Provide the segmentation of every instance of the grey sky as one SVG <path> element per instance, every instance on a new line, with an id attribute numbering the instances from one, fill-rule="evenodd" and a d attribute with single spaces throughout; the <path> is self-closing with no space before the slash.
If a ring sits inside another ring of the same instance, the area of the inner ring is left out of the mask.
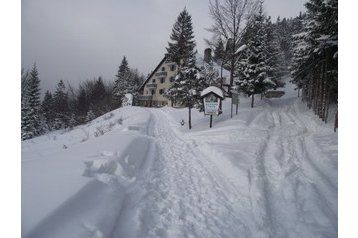
<path id="1" fill-rule="evenodd" d="M 113 80 L 123 56 L 127 57 L 130 67 L 136 68 L 145 75 L 150 72 L 163 57 L 172 27 L 178 15 L 185 6 L 192 17 L 198 52 L 202 52 L 206 46 L 203 39 L 212 37 L 205 29 L 213 23 L 209 17 L 208 0 L 59 0 L 22 0 L 22 14 L 21 64 L 23 68 L 28 69 L 36 62 L 40 74 L 41 86 L 43 90 L 54 90 L 56 84 L 61 79 L 77 88 L 79 82 L 88 79 L 101 76 L 106 80 Z M 304 0 L 265 0 L 265 11 L 275 19 L 279 15 L 283 17 L 292 17 L 298 15 L 299 11 L 304 11 Z"/>

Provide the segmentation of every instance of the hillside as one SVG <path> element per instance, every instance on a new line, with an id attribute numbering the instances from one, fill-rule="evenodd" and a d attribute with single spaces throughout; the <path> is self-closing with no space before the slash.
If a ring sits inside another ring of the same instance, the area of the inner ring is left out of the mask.
<path id="1" fill-rule="evenodd" d="M 186 124 L 181 127 L 180 120 L 187 120 L 187 109 L 126 107 L 118 109 L 70 131 L 58 131 L 36 138 L 22 142 L 22 237 L 256 237 L 336 237 L 338 230 L 338 171 L 338 136 L 333 131 L 332 119 L 328 124 L 322 123 L 297 97 L 293 84 L 287 83 L 284 89 L 286 93 L 281 99 L 261 99 L 257 96 L 255 108 L 250 108 L 250 99 L 242 96 L 238 114 L 230 119 L 230 99 L 223 102 L 224 113 L 213 120 L 213 128 L 209 129 L 209 118 L 195 110 L 193 114 L 193 129 L 189 131 Z"/>

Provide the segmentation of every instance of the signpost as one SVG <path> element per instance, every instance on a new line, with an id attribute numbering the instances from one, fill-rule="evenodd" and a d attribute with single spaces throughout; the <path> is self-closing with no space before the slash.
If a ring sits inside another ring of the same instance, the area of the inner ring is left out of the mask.
<path id="1" fill-rule="evenodd" d="M 203 99 L 204 109 L 204 114 L 206 115 L 210 115 L 210 129 L 212 126 L 212 116 L 214 115 L 218 115 L 219 113 L 219 106 L 222 99 L 223 101 L 223 95 L 222 90 L 216 87 L 212 86 L 210 86 L 202 91 L 201 94 L 201 98 Z"/>
<path id="2" fill-rule="evenodd" d="M 232 119 L 233 112 L 232 112 L 233 110 L 233 106 L 235 103 L 236 107 L 236 116 L 238 113 L 239 97 L 239 93 L 235 92 L 233 92 L 232 95 L 231 111 L 231 117 Z"/>

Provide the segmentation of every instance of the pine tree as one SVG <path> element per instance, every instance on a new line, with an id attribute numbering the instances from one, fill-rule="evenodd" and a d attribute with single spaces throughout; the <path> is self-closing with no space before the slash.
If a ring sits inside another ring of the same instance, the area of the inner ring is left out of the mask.
<path id="1" fill-rule="evenodd" d="M 198 83 L 197 80 L 198 71 L 195 66 L 195 54 L 196 54 L 193 28 L 191 18 L 191 17 L 185 8 L 179 15 L 176 22 L 173 27 L 172 33 L 170 37 L 171 41 L 167 50 L 167 56 L 170 61 L 175 62 L 179 65 L 178 75 L 175 78 L 173 85 L 170 87 L 165 95 L 170 99 L 175 102 L 188 107 L 189 111 L 189 119 L 188 121 L 189 129 L 191 129 L 191 110 L 195 102 L 195 97 L 196 93 L 195 86 Z"/>
<path id="2" fill-rule="evenodd" d="M 130 81 L 130 68 L 128 67 L 128 63 L 125 56 L 124 56 L 118 71 L 114 85 L 114 87 L 112 93 L 115 108 L 121 105 L 121 102 L 123 97 L 128 91 L 128 87 L 130 84 L 129 79 Z"/>
<path id="3" fill-rule="evenodd" d="M 29 114 L 31 110 L 29 106 L 29 89 L 28 91 L 29 85 L 29 71 L 27 70 L 26 72 L 22 71 L 21 76 L 21 139 L 23 140 L 31 138 L 32 136 L 30 133 L 32 125 L 31 126 L 31 121 L 29 115 Z"/>
<path id="4" fill-rule="evenodd" d="M 22 102 L 22 139 L 29 139 L 39 135 L 43 132 L 41 125 L 40 110 L 40 81 L 38 71 L 35 63 L 32 69 L 27 78 L 22 80 L 27 85 L 23 85 Z"/>
<path id="5" fill-rule="evenodd" d="M 279 37 L 277 32 L 277 28 L 271 23 L 271 19 L 269 16 L 266 20 L 267 34 L 267 47 L 268 57 L 267 62 L 271 69 L 267 71 L 267 76 L 274 82 L 276 86 L 274 87 L 283 87 L 284 83 L 282 82 L 281 77 L 286 74 L 287 74 L 288 68 L 284 63 L 285 61 L 285 56 L 282 49 L 281 48 L 279 42 Z"/>
<path id="6" fill-rule="evenodd" d="M 41 105 L 41 111 L 43 116 L 45 120 L 46 127 L 48 130 L 52 130 L 53 128 L 55 116 L 53 110 L 54 105 L 53 100 L 53 98 L 51 92 L 47 90 L 45 94 L 44 98 Z"/>
<path id="7" fill-rule="evenodd" d="M 87 113 L 86 120 L 86 122 L 89 122 L 96 118 L 96 116 L 92 110 L 91 108 Z"/>
<path id="8" fill-rule="evenodd" d="M 80 85 L 77 95 L 77 109 L 78 113 L 81 117 L 85 117 L 89 109 L 90 103 L 88 94 L 84 86 L 82 85 Z"/>
<path id="9" fill-rule="evenodd" d="M 295 42 L 295 46 L 293 52 L 294 57 L 291 67 L 291 73 L 298 88 L 302 88 L 303 99 L 307 101 L 308 107 L 312 109 L 322 120 L 327 122 L 327 119 L 330 103 L 337 103 L 338 97 L 338 6 L 338 0 L 310 0 L 305 4 L 307 11 L 302 22 L 303 30 L 294 36 Z"/>
<path id="10" fill-rule="evenodd" d="M 255 106 L 254 105 L 254 94 L 262 94 L 268 90 L 268 89 L 277 87 L 277 85 L 268 77 L 268 73 L 272 71 L 268 61 L 269 57 L 268 54 L 269 54 L 267 42 L 267 27 L 265 23 L 265 16 L 263 15 L 262 4 L 259 11 L 259 12 L 254 18 L 250 25 L 246 36 L 246 52 L 241 54 L 239 61 L 239 65 L 237 69 L 238 78 L 235 80 L 241 90 L 252 97 L 251 107 Z"/>
<path id="11" fill-rule="evenodd" d="M 70 119 L 68 123 L 68 127 L 71 129 L 74 129 L 72 128 L 78 124 L 76 118 L 75 114 L 73 113 L 72 112 Z"/>
<path id="12" fill-rule="evenodd" d="M 189 67 L 195 64 L 195 57 L 196 51 L 194 51 L 196 45 L 194 39 L 194 35 L 191 17 L 185 8 L 179 15 L 173 27 L 172 32 L 170 38 L 172 42 L 168 42 L 167 53 L 168 58 L 171 62 L 175 62 L 181 67 Z"/>
<path id="13" fill-rule="evenodd" d="M 53 97 L 54 103 L 54 109 L 56 120 L 55 118 L 56 124 L 56 129 L 62 129 L 66 127 L 70 118 L 69 116 L 68 97 L 66 90 L 66 86 L 61 79 L 57 85 L 55 93 Z"/>
<path id="14" fill-rule="evenodd" d="M 214 49 L 214 54 L 213 59 L 216 63 L 220 65 L 224 62 L 225 58 L 225 47 L 223 42 L 221 38 L 219 37 L 217 41 L 215 42 Z"/>

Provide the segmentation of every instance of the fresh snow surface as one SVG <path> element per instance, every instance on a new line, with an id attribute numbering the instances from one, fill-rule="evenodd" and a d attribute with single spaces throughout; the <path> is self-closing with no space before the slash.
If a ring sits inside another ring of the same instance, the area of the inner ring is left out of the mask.
<path id="1" fill-rule="evenodd" d="M 224 113 L 213 119 L 213 127 L 209 129 L 209 117 L 193 110 L 193 128 L 189 131 L 186 124 L 181 126 L 182 119 L 187 122 L 187 109 L 126 107 L 118 109 L 70 131 L 57 131 L 50 134 L 22 142 L 22 237 L 50 238 L 55 237 L 125 237 L 259 237 L 337 237 L 337 134 L 333 132 L 333 120 L 324 125 L 297 97 L 292 84 L 287 82 L 283 98 L 256 100 L 255 108 L 250 108 L 251 99 L 241 96 L 238 114 L 230 118 L 230 98 L 223 102 Z"/>

